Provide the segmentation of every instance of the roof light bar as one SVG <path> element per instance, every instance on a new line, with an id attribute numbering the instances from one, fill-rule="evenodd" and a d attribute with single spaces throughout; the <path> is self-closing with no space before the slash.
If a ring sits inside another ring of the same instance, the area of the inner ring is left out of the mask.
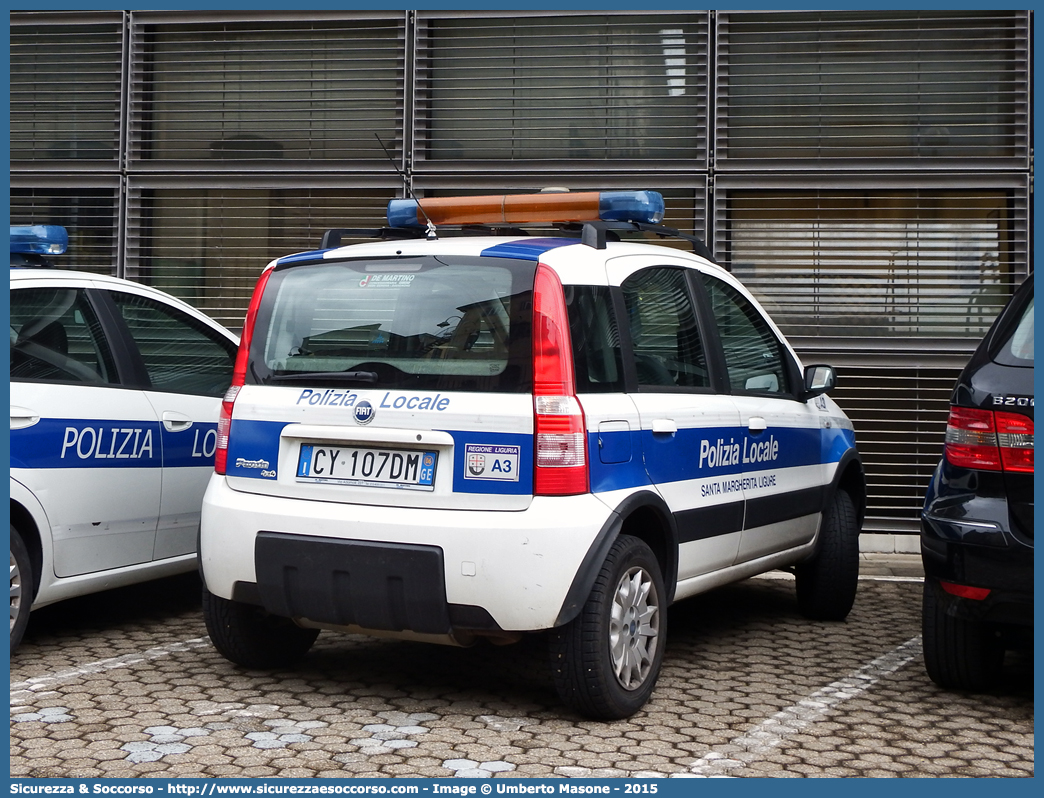
<path id="1" fill-rule="evenodd" d="M 68 233 L 64 227 L 53 225 L 10 225 L 10 253 L 28 253 L 42 255 L 58 255 L 66 252 L 68 245 Z"/>
<path id="2" fill-rule="evenodd" d="M 583 222 L 598 221 L 658 224 L 664 216 L 665 205 L 661 194 L 651 191 L 606 191 L 598 192 L 554 193 L 426 198 L 421 203 L 413 199 L 393 199 L 388 204 L 387 217 L 391 228 L 424 228 L 428 224 L 424 214 L 436 225 L 481 224 L 517 224 L 541 222 Z"/>

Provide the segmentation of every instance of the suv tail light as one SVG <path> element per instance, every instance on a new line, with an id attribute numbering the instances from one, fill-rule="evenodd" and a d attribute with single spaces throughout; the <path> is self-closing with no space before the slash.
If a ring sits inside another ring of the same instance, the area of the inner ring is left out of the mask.
<path id="1" fill-rule="evenodd" d="M 971 408 L 951 407 L 946 433 L 945 456 L 952 465 L 982 470 L 1033 473 L 1033 420 L 1020 414 Z"/>
<path id="2" fill-rule="evenodd" d="M 244 385 L 252 336 L 258 310 L 265 288 L 273 270 L 268 268 L 258 279 L 246 315 L 236 359 L 231 384 L 223 398 L 217 428 L 217 442 L 214 465 L 215 472 L 220 475 L 225 475 L 227 467 L 227 453 L 229 442 L 232 416 L 235 399 Z"/>
<path id="3" fill-rule="evenodd" d="M 534 495 L 573 495 L 587 492 L 589 481 L 586 445 L 586 427 L 582 408 L 576 396 L 569 326 L 562 285 L 556 274 L 548 266 L 538 265 L 534 282 L 533 321 L 534 436 L 535 442 Z"/>

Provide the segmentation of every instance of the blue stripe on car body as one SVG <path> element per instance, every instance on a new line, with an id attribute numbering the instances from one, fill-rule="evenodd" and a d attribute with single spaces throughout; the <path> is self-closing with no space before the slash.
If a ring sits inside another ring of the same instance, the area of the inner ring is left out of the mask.
<path id="1" fill-rule="evenodd" d="M 320 250 L 304 252 L 286 256 L 279 258 L 276 262 L 279 266 L 289 264 L 319 260 L 322 260 L 326 252 L 331 250 Z"/>
<path id="2" fill-rule="evenodd" d="M 10 467 L 42 469 L 75 468 L 170 468 L 212 466 L 216 439 L 216 423 L 196 423 L 189 429 L 179 432 L 168 432 L 158 421 L 99 419 L 42 419 L 35 425 L 10 432 Z"/>
<path id="3" fill-rule="evenodd" d="M 668 443 L 650 431 L 589 432 L 588 439 L 591 491 L 597 493 L 660 484 L 838 462 L 846 451 L 854 447 L 854 433 L 842 428 L 770 428 L 755 438 L 743 427 L 680 429 Z M 532 493 L 533 447 L 531 434 L 444 430 L 454 438 L 453 493 L 527 495 Z M 227 468 L 228 475 L 243 478 L 268 479 L 256 464 L 265 461 L 273 470 L 279 458 L 280 435 L 287 422 L 233 420 Z M 519 447 L 518 481 L 464 479 L 466 444 L 487 444 Z M 601 462 L 598 455 L 600 438 L 604 441 L 626 435 L 632 456 L 626 462 L 607 464 Z M 776 441 L 775 455 L 759 460 L 750 460 L 752 443 L 760 443 L 770 455 L 772 441 Z M 659 446 L 670 446 L 666 456 L 647 458 L 642 455 Z M 647 471 L 647 459 L 656 463 L 653 475 Z M 251 465 L 242 467 L 236 465 L 240 460 Z M 711 464 L 719 456 L 724 464 Z M 727 455 L 723 454 L 725 447 L 733 447 Z"/>
<path id="4" fill-rule="evenodd" d="M 480 256 L 506 258 L 522 260 L 539 261 L 541 255 L 548 251 L 559 247 L 573 245 L 579 243 L 577 239 L 545 238 L 534 238 L 507 242 L 482 250 Z"/>

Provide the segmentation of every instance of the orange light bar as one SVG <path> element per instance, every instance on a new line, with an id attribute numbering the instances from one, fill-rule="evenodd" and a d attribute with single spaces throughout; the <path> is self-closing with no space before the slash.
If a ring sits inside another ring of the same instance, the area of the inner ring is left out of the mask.
<path id="1" fill-rule="evenodd" d="M 388 207 L 388 222 L 391 227 L 425 227 L 429 218 L 434 225 L 491 224 L 516 224 L 540 222 L 633 221 L 655 224 L 662 220 L 664 211 L 663 196 L 651 191 L 616 191 L 610 192 L 549 193 L 463 197 L 426 198 L 421 201 L 402 199 L 390 200 Z"/>

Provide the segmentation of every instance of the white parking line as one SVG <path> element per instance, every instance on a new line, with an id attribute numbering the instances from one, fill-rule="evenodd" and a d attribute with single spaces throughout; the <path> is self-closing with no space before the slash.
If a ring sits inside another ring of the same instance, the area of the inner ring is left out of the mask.
<path id="1" fill-rule="evenodd" d="M 727 776 L 731 771 L 766 757 L 782 745 L 788 737 L 801 731 L 820 720 L 836 706 L 861 694 L 881 679 L 907 664 L 922 652 L 921 637 L 918 635 L 845 677 L 817 691 L 796 704 L 777 713 L 741 736 L 732 740 L 729 745 L 743 751 L 726 753 L 711 751 L 689 767 L 689 773 L 679 775 L 708 777 Z"/>
<path id="2" fill-rule="evenodd" d="M 57 685 L 69 679 L 119 668 L 128 667 L 138 663 L 161 658 L 176 652 L 186 651 L 209 646 L 210 642 L 209 637 L 201 637 L 147 650 L 143 652 L 128 654 L 91 663 L 75 668 L 47 675 L 32 677 L 26 680 L 11 684 L 11 707 L 24 703 L 25 699 Z"/>
<path id="3" fill-rule="evenodd" d="M 924 580 L 922 576 L 870 575 L 870 574 L 858 575 L 858 581 L 912 582 L 910 583 L 923 583 Z M 751 579 L 761 579 L 791 581 L 795 580 L 794 574 L 782 571 L 772 571 L 753 576 Z"/>

